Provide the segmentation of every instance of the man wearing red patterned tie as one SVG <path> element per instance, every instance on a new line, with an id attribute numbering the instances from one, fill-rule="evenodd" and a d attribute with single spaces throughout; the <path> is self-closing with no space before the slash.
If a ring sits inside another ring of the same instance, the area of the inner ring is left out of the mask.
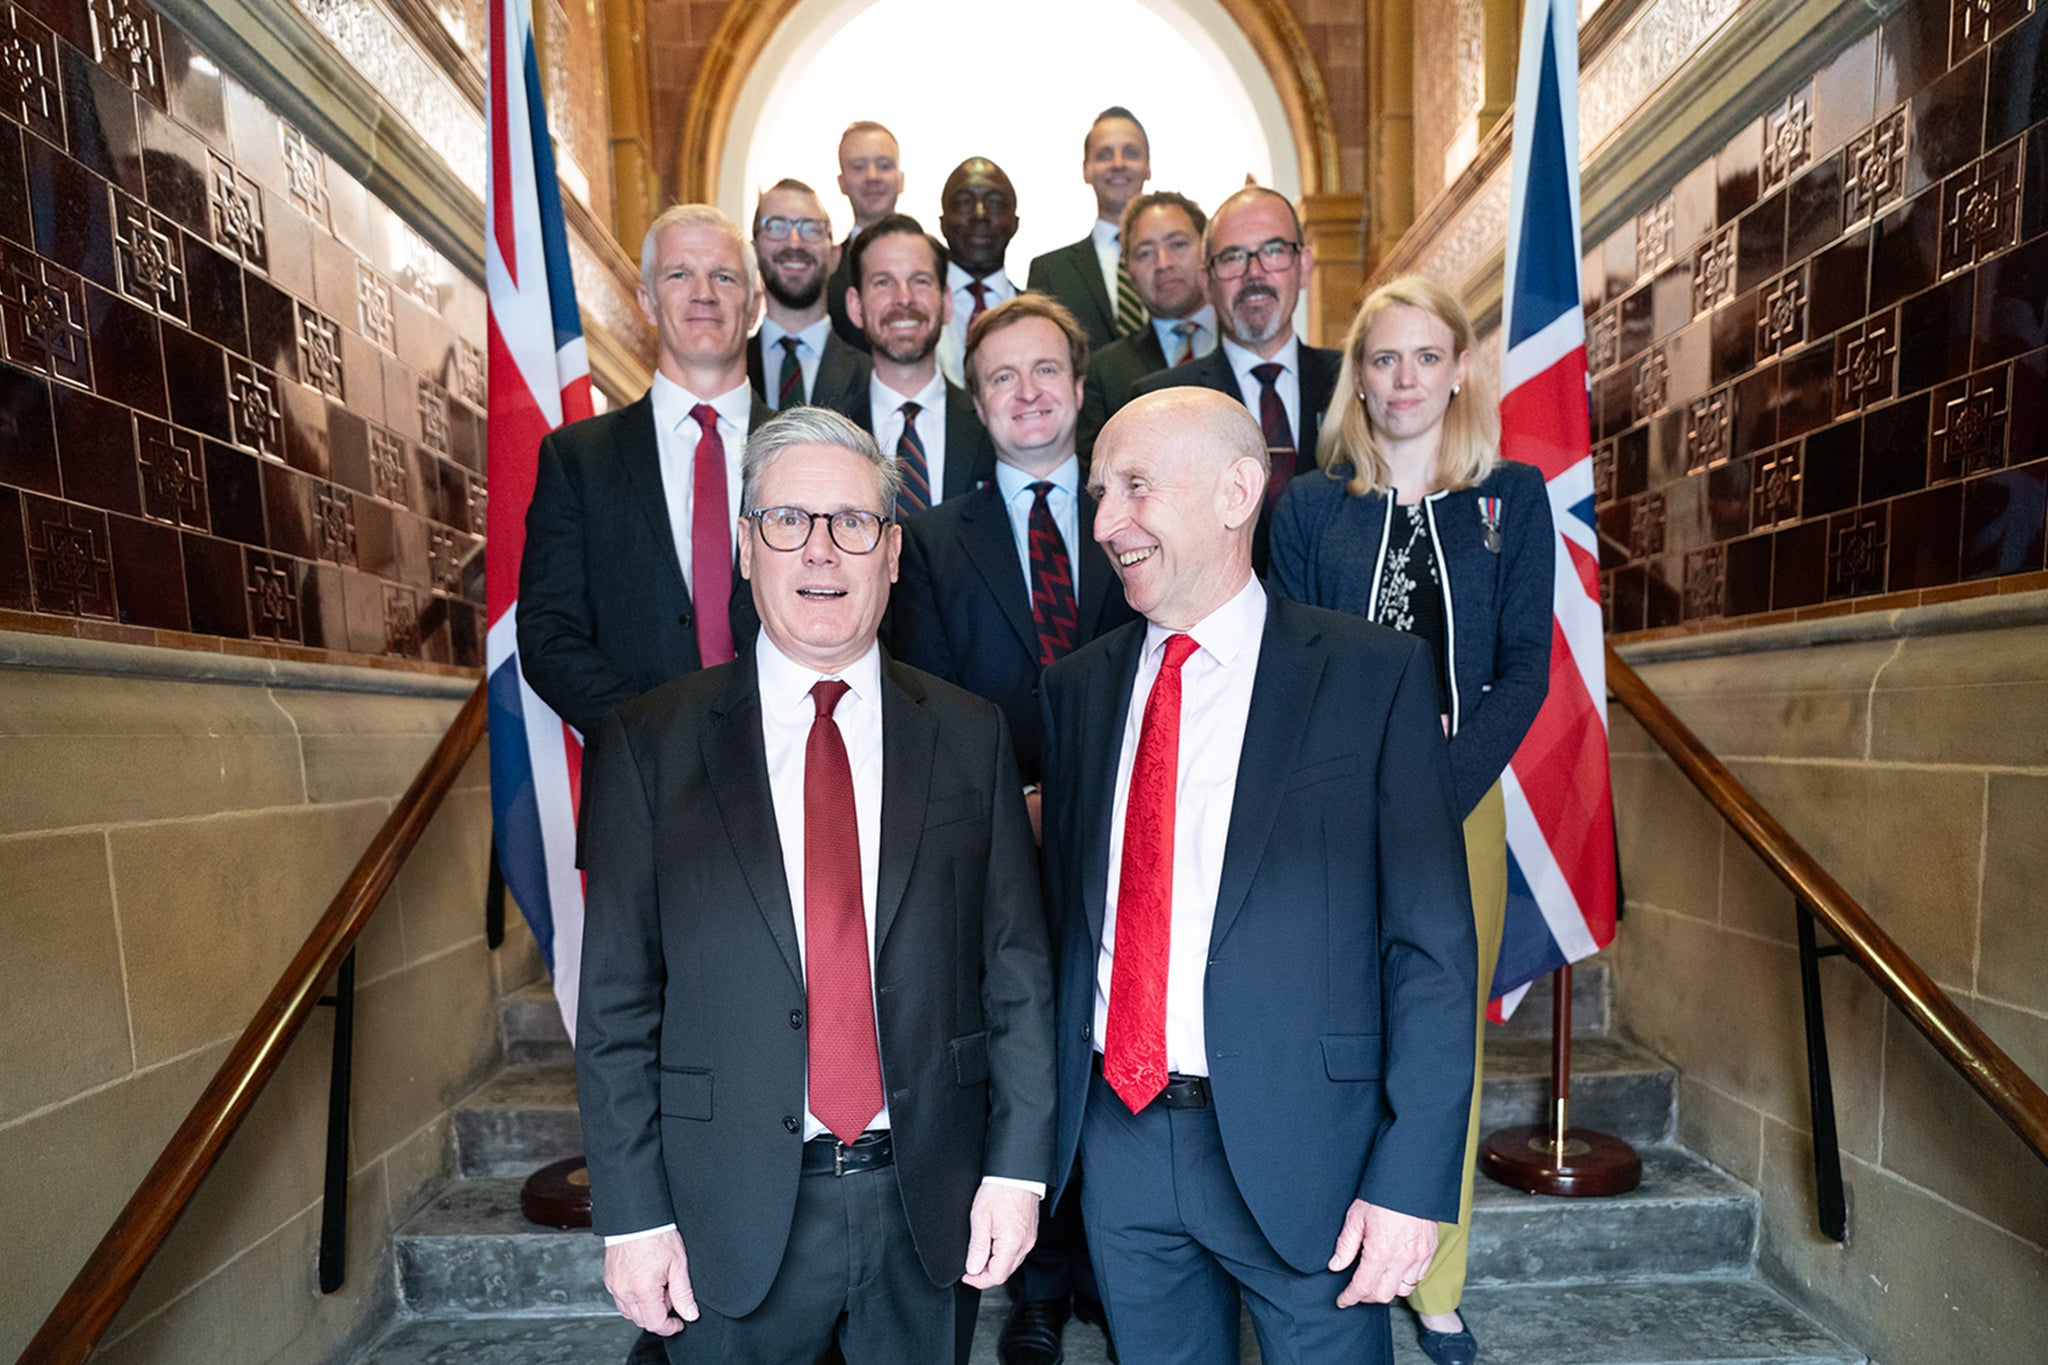
<path id="1" fill-rule="evenodd" d="M 843 416 L 807 407 L 775 416 L 747 445 L 739 553 L 763 626 L 752 654 L 661 687 L 604 719 L 586 784 L 588 910 L 577 1044 L 578 1095 L 591 1179 L 594 1230 L 606 1238 L 606 1283 L 623 1315 L 666 1339 L 671 1362 L 809 1362 L 834 1341 L 851 1365 L 962 1361 L 979 1289 L 1004 1281 L 1031 1246 L 1053 1154 L 1050 958 L 1029 829 L 1006 728 L 995 706 L 883 656 L 876 636 L 900 555 L 896 463 Z"/>
<path id="2" fill-rule="evenodd" d="M 966 332 L 977 316 L 1018 294 L 1018 288 L 1006 275 L 1005 256 L 1018 228 L 1016 192 L 1005 172 L 988 158 L 976 156 L 963 161 L 952 171 L 941 190 L 941 231 L 952 254 L 946 282 L 953 306 L 953 317 L 945 329 L 938 348 L 938 363 L 950 382 L 963 385 Z"/>
<path id="3" fill-rule="evenodd" d="M 770 415 L 748 388 L 744 356 L 747 337 L 760 311 L 753 247 L 730 219 L 709 205 L 680 205 L 663 212 L 649 228 L 642 249 L 641 309 L 658 334 L 659 359 L 650 391 L 634 403 L 555 430 L 541 444 L 521 569 L 517 630 L 524 676 L 542 699 L 587 738 L 605 713 L 675 676 L 730 660 L 752 640 L 758 618 L 734 568 L 733 523 L 738 511 L 740 460 L 750 427 Z"/>
<path id="4" fill-rule="evenodd" d="M 1058 956 L 1059 1176 L 1082 1164 L 1081 1202 L 1112 1332 L 1125 1364 L 1236 1365 L 1240 1304 L 1249 1309 L 1267 1365 L 1393 1361 L 1385 1303 L 1417 1282 L 1435 1250 L 1435 1221 L 1456 1210 L 1472 1061 L 1475 952 L 1462 842 L 1427 649 L 1368 623 L 1268 597 L 1251 571 L 1251 540 L 1267 482 L 1266 440 L 1237 397 L 1182 388 L 1136 399 L 1103 428 L 1093 463 L 1094 529 L 1144 622 L 1107 635 L 1048 670 L 1043 686 L 1044 869 Z"/>

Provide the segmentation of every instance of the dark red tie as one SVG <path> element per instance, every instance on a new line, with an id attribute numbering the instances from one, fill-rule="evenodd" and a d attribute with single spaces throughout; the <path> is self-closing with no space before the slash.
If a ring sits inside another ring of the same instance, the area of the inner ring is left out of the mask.
<path id="1" fill-rule="evenodd" d="M 809 1028 L 807 1054 L 810 1111 L 842 1142 L 855 1142 L 884 1105 L 863 900 L 858 822 L 848 754 L 832 711 L 849 689 L 845 681 L 821 680 L 811 690 L 816 712 L 806 744 L 804 798 L 805 920 L 804 957 Z"/>
<path id="2" fill-rule="evenodd" d="M 1198 647 L 1189 634 L 1167 636 L 1164 661 L 1147 700 L 1129 786 L 1119 881 L 1112 972 L 1104 1044 L 1104 1076 L 1134 1114 L 1146 1106 L 1166 1084 L 1165 1012 L 1170 947 L 1182 666 Z"/>
<path id="3" fill-rule="evenodd" d="M 927 509 L 932 503 L 928 458 L 916 426 L 916 419 L 922 409 L 917 402 L 905 402 L 898 408 L 904 422 L 895 453 L 902 478 L 897 500 L 903 516 Z"/>
<path id="4" fill-rule="evenodd" d="M 1075 586 L 1066 545 L 1047 501 L 1054 484 L 1039 480 L 1028 486 L 1035 496 L 1027 524 L 1031 581 L 1032 613 L 1037 636 L 1039 665 L 1044 668 L 1074 649 L 1078 635 L 1078 615 Z"/>
<path id="5" fill-rule="evenodd" d="M 778 412 L 804 403 L 801 363 L 797 352 L 802 342 L 796 336 L 784 336 L 779 343 L 784 352 L 776 405 Z"/>
<path id="6" fill-rule="evenodd" d="M 702 667 L 726 663 L 735 657 L 728 604 L 732 589 L 732 549 L 725 450 L 718 428 L 718 413 L 708 404 L 698 404 L 689 413 L 702 429 L 694 456 L 691 544 L 692 582 L 695 627 Z"/>
<path id="7" fill-rule="evenodd" d="M 1260 421 L 1269 452 L 1271 471 L 1265 497 L 1268 512 L 1276 504 L 1287 483 L 1294 475 L 1297 463 L 1295 439 L 1288 422 L 1285 406 L 1277 390 L 1276 382 L 1284 368 L 1274 361 L 1252 366 L 1251 373 L 1261 383 L 1260 404 Z"/>
<path id="8" fill-rule="evenodd" d="M 990 287 L 981 280 L 971 280 L 965 287 L 973 296 L 974 304 L 969 317 L 969 326 L 988 309 L 987 297 Z"/>

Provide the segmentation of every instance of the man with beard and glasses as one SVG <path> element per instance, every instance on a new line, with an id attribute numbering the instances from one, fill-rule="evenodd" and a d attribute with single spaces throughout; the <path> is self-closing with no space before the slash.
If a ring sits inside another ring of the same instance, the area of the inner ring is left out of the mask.
<path id="1" fill-rule="evenodd" d="M 825 289 L 840 252 L 830 235 L 830 222 L 815 191 L 801 181 L 783 178 L 760 197 L 754 219 L 754 244 L 766 297 L 766 314 L 748 344 L 747 366 L 750 383 L 763 402 L 778 411 L 805 404 L 836 406 L 826 400 L 860 385 L 867 367 L 860 353 L 837 337 L 827 317 Z"/>
<path id="2" fill-rule="evenodd" d="M 1216 310 L 1222 343 L 1210 356 L 1167 368 L 1134 384 L 1132 398 L 1170 387 L 1200 385 L 1239 398 L 1259 422 L 1267 443 L 1271 469 L 1253 543 L 1253 570 L 1264 576 L 1271 514 L 1289 479 L 1312 463 L 1321 421 L 1334 393 L 1341 352 L 1303 344 L 1293 330 L 1293 311 L 1314 264 L 1294 208 L 1285 197 L 1266 187 L 1248 186 L 1227 198 L 1210 220 L 1203 243 L 1208 294 Z"/>
<path id="3" fill-rule="evenodd" d="M 1098 216 L 1088 237 L 1032 259 L 1026 288 L 1052 295 L 1068 307 L 1085 330 L 1094 349 L 1143 331 L 1147 311 L 1136 289 L 1120 245 L 1123 214 L 1134 196 L 1141 194 L 1150 175 L 1149 142 L 1142 125 L 1128 109 L 1114 105 L 1096 116 L 1084 140 L 1083 178 L 1095 194 Z"/>
<path id="4" fill-rule="evenodd" d="M 1016 285 L 1006 277 L 1005 254 L 1019 227 L 1016 194 L 1007 173 L 989 159 L 976 156 L 965 160 L 950 173 L 941 193 L 941 230 L 952 255 L 945 282 L 953 310 L 938 348 L 939 363 L 948 380 L 955 385 L 963 384 L 967 332 L 976 317 L 1019 293 Z"/>
<path id="5" fill-rule="evenodd" d="M 853 239 L 871 224 L 896 211 L 904 183 L 897 140 L 886 126 L 871 120 L 857 120 L 843 131 L 838 148 L 838 187 L 847 200 L 853 216 L 852 228 L 841 245 L 838 266 L 832 271 L 825 293 L 835 335 L 864 353 L 868 348 L 867 337 L 846 311 L 845 298 L 852 285 L 850 258 Z"/>
<path id="6" fill-rule="evenodd" d="M 1087 371 L 1079 430 L 1079 448 L 1084 458 L 1091 452 L 1095 435 L 1105 421 L 1128 401 L 1137 382 L 1170 366 L 1183 365 L 1210 355 L 1217 347 L 1216 315 L 1205 294 L 1201 242 L 1209 219 L 1196 202 L 1171 190 L 1137 195 L 1124 207 L 1121 250 L 1132 282 L 1149 315 L 1150 324 L 1138 333 L 1112 343 L 1093 354 Z"/>
<path id="7" fill-rule="evenodd" d="M 948 269 L 948 251 L 912 217 L 893 213 L 872 224 L 856 238 L 848 253 L 855 286 L 847 297 L 849 315 L 869 339 L 871 367 L 866 381 L 839 395 L 821 395 L 821 400 L 872 433 L 884 451 L 893 454 L 904 470 L 904 484 L 898 497 L 899 515 L 909 517 L 943 499 L 969 491 L 992 478 L 996 454 L 967 394 L 940 373 L 934 350 L 953 309 L 944 284 Z"/>

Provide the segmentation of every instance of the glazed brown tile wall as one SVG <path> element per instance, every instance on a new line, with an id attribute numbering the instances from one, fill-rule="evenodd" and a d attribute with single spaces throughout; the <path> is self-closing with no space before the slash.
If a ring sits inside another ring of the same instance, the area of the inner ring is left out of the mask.
<path id="1" fill-rule="evenodd" d="M 483 297 L 381 203 L 140 0 L 0 0 L 0 302 L 0 626 L 291 657 L 474 668 L 483 663 Z"/>
<path id="2" fill-rule="evenodd" d="M 1588 325 L 1603 596 L 1610 631 L 1624 635 L 1753 623 L 2048 586 L 2048 241 L 2048 4 L 2035 0 L 1907 0 L 1906 6 L 1828 65 L 1791 83 L 1760 118 L 1586 256 L 1582 276 Z"/>

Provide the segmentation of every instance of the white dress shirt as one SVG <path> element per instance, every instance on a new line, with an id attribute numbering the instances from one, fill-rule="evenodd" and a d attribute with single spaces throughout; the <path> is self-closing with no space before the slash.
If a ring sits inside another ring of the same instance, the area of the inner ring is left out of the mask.
<path id="1" fill-rule="evenodd" d="M 1179 350 L 1180 339 L 1173 329 L 1185 323 L 1195 323 L 1195 330 L 1191 337 L 1192 353 L 1191 360 L 1206 357 L 1214 351 L 1218 343 L 1214 306 L 1205 303 L 1184 319 L 1169 319 L 1153 317 L 1151 323 L 1169 367 L 1173 365 Z M 1254 379 L 1254 399 L 1257 392 L 1257 383 Z M 1254 403 L 1253 409 L 1255 416 L 1257 410 Z"/>
<path id="2" fill-rule="evenodd" d="M 1029 518 L 1036 496 L 1029 486 L 1037 479 L 1006 462 L 998 461 L 995 470 L 997 488 L 1007 511 L 1028 592 L 1031 581 Z M 1054 485 L 1047 498 L 1049 508 L 1067 550 L 1078 602 L 1079 596 L 1079 565 L 1075 551 L 1079 536 L 1078 459 L 1071 455 L 1046 478 Z"/>
<path id="3" fill-rule="evenodd" d="M 941 371 L 952 384 L 964 386 L 964 360 L 967 332 L 975 307 L 974 295 L 966 286 L 976 278 L 956 263 L 948 263 L 947 285 L 952 297 L 953 315 L 941 333 L 937 348 L 937 354 Z M 1002 268 L 981 279 L 985 287 L 986 308 L 991 308 L 1016 296 L 1018 289 L 1008 279 Z"/>
<path id="4" fill-rule="evenodd" d="M 831 322 L 829 314 L 798 332 L 789 332 L 765 315 L 758 330 L 762 357 L 765 400 L 771 408 L 775 406 L 780 384 L 785 354 L 781 342 L 785 336 L 795 336 L 799 343 L 797 356 L 801 372 L 801 402 L 809 403 L 815 392 L 817 377 Z"/>
<path id="5" fill-rule="evenodd" d="M 1117 316 L 1119 306 L 1118 269 L 1121 257 L 1119 224 L 1113 221 L 1098 219 L 1093 226 L 1091 234 L 1099 265 L 1102 271 L 1112 319 Z"/>
<path id="6" fill-rule="evenodd" d="M 717 427 L 725 450 L 728 550 L 741 503 L 741 462 L 748 434 L 754 393 L 747 383 L 714 398 L 699 398 L 657 371 L 649 388 L 657 437 L 659 470 L 675 548 L 686 587 L 694 593 L 691 532 L 693 523 L 695 455 L 702 429 L 690 414 L 699 403 L 707 403 L 718 412 Z"/>
<path id="7" fill-rule="evenodd" d="M 943 500 L 945 484 L 947 405 L 947 384 L 943 375 L 936 369 L 925 387 L 916 395 L 907 397 L 889 386 L 871 371 L 869 381 L 870 415 L 874 438 L 884 454 L 894 457 L 903 433 L 904 419 L 902 408 L 906 403 L 917 402 L 916 431 L 924 449 L 932 504 Z"/>
<path id="8" fill-rule="evenodd" d="M 1189 1076 L 1208 1074 L 1203 1004 L 1206 964 L 1243 744 L 1267 612 L 1266 594 L 1254 575 L 1240 592 L 1188 631 L 1200 648 L 1184 662 L 1173 849 L 1171 917 L 1165 1023 L 1167 1070 Z M 1108 856 L 1108 881 L 1094 1015 L 1096 1043 L 1106 1038 L 1129 788 L 1146 705 L 1161 667 L 1169 631 L 1148 623 L 1119 754 Z"/>
<path id="9" fill-rule="evenodd" d="M 1291 336 L 1269 360 L 1239 345 L 1228 337 L 1221 338 L 1220 345 L 1236 378 L 1242 398 L 1255 421 L 1261 420 L 1262 383 L 1251 373 L 1252 367 L 1268 363 L 1279 363 L 1283 369 L 1274 383 L 1286 412 L 1289 432 L 1298 440 L 1300 429 L 1300 375 L 1299 362 L 1300 344 L 1298 336 Z M 1299 452 L 1304 461 L 1313 458 L 1313 451 Z"/>

